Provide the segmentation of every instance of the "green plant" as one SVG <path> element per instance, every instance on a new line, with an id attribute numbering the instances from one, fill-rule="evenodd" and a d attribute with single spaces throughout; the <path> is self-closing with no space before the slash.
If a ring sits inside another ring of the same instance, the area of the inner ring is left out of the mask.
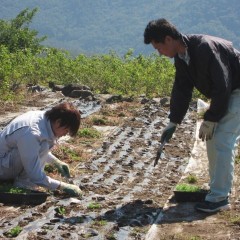
<path id="1" fill-rule="evenodd" d="M 12 184 L 3 184 L 1 185 L 0 186 L 0 192 L 12 193 L 14 194 L 27 193 L 31 193 L 31 190 L 17 187 L 13 187 Z"/>
<path id="2" fill-rule="evenodd" d="M 9 21 L 0 20 L 0 45 L 6 45 L 10 52 L 15 52 L 21 49 L 23 50 L 27 49 L 31 49 L 34 53 L 37 53 L 40 48 L 41 50 L 40 42 L 41 42 L 46 39 L 46 36 L 39 38 L 37 37 L 38 33 L 36 30 L 30 30 L 29 25 L 38 10 L 39 9 L 35 8 L 31 11 L 27 8 L 22 11 L 13 19 Z"/>
<path id="3" fill-rule="evenodd" d="M 197 177 L 195 175 L 191 174 L 189 174 L 186 179 L 188 183 L 191 183 L 192 184 L 197 182 Z"/>
<path id="4" fill-rule="evenodd" d="M 97 209 L 101 208 L 101 205 L 99 203 L 95 203 L 94 202 L 90 203 L 87 207 L 89 209 Z"/>
<path id="5" fill-rule="evenodd" d="M 8 231 L 5 235 L 9 237 L 17 237 L 20 233 L 22 230 L 23 229 L 19 226 L 17 226 L 13 228 Z"/>
<path id="6" fill-rule="evenodd" d="M 60 207 L 55 208 L 56 213 L 60 214 L 61 215 L 65 215 L 66 213 L 66 209 L 62 206 L 58 206 Z"/>
<path id="7" fill-rule="evenodd" d="M 82 128 L 84 129 L 80 129 L 77 134 L 78 137 L 91 138 L 100 138 L 101 135 L 100 132 L 93 128 Z"/>
<path id="8" fill-rule="evenodd" d="M 92 120 L 94 125 L 106 125 L 106 119 L 98 117 L 93 117 Z"/>
<path id="9" fill-rule="evenodd" d="M 75 161 L 77 161 L 81 160 L 81 154 L 77 151 L 75 149 L 71 148 L 67 145 L 62 145 L 57 148 L 56 148 L 54 152 L 58 158 L 59 157 L 61 159 L 69 158 Z"/>
<path id="10" fill-rule="evenodd" d="M 190 240 L 201 240 L 201 237 L 197 236 L 193 236 L 188 239 Z"/>
<path id="11" fill-rule="evenodd" d="M 175 190 L 179 191 L 188 192 L 196 192 L 201 191 L 201 188 L 197 186 L 183 183 L 181 184 L 176 185 Z"/>

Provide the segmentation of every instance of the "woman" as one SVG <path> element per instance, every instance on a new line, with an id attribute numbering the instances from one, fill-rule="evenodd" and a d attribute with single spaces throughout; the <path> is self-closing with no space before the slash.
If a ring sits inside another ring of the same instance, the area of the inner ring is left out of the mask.
<path id="1" fill-rule="evenodd" d="M 72 136 L 76 135 L 80 125 L 80 113 L 71 103 L 62 103 L 47 111 L 30 111 L 19 116 L 9 123 L 0 133 L 0 180 L 14 180 L 14 185 L 20 187 L 29 188 L 33 189 L 37 186 L 41 186 L 51 190 L 59 189 L 73 196 L 81 196 L 82 193 L 78 186 L 61 182 L 50 177 L 45 174 L 44 169 L 45 164 L 50 164 L 57 168 L 63 177 L 70 177 L 68 165 L 55 157 L 50 151 L 56 142 L 58 138 L 68 134 Z"/>

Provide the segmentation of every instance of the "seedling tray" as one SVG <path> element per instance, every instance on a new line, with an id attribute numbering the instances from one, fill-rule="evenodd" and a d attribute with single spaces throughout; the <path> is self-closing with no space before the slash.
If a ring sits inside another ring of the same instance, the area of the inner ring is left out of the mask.
<path id="1" fill-rule="evenodd" d="M 174 194 L 175 200 L 178 202 L 199 202 L 204 201 L 206 196 L 208 192 L 207 190 L 203 190 L 195 192 L 180 191 L 176 191 L 175 189 Z"/>
<path id="2" fill-rule="evenodd" d="M 29 205 L 38 205 L 44 203 L 49 195 L 48 193 L 44 192 L 34 191 L 32 191 L 28 193 L 14 193 L 4 192 L 0 192 L 0 202 L 6 204 L 12 204 Z"/>

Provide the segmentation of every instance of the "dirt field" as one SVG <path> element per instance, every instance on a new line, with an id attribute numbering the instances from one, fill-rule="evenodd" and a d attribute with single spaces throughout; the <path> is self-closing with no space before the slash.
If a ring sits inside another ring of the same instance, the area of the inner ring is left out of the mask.
<path id="1" fill-rule="evenodd" d="M 16 239 L 94 239 L 118 240 L 145 239 L 148 231 L 163 209 L 165 204 L 182 175 L 188 163 L 194 141 L 196 121 L 197 117 L 195 104 L 192 105 L 184 121 L 177 131 L 170 143 L 166 144 L 163 154 L 157 166 L 153 168 L 153 164 L 162 130 L 167 123 L 168 105 L 160 103 L 160 99 L 145 101 L 141 98 L 136 99 L 132 102 L 128 101 L 107 104 L 101 95 L 101 109 L 82 120 L 82 128 L 91 126 L 101 132 L 101 138 L 80 138 L 64 140 L 54 149 L 54 153 L 69 164 L 72 172 L 72 181 L 80 187 L 84 194 L 82 199 L 70 198 L 60 192 L 56 192 L 48 197 L 46 202 L 36 206 L 1 204 L 0 209 L 0 239 L 8 239 L 8 232 L 16 226 L 21 226 L 21 231 Z M 236 177 L 232 200 L 232 210 L 224 213 L 215 214 L 213 219 L 205 214 L 196 213 L 192 210 L 192 206 L 181 204 L 178 212 L 174 210 L 170 218 L 163 218 L 158 225 L 159 239 L 199 240 L 204 239 L 240 239 L 239 231 L 240 217 L 240 208 L 238 195 L 239 191 L 239 178 Z M 42 96 L 38 94 L 33 101 L 25 102 L 25 108 L 19 108 L 18 113 L 31 108 L 41 108 L 59 100 L 62 96 L 58 95 Z M 2 126 L 7 123 L 14 114 L 6 115 L 7 108 L 2 114 Z M 50 176 L 61 179 L 57 172 L 49 172 Z M 56 209 L 63 208 L 64 214 L 58 214 Z M 239 164 L 236 164 L 236 176 L 239 170 Z M 78 154 L 73 156 L 66 149 Z M 199 219 L 203 220 L 199 225 Z"/>

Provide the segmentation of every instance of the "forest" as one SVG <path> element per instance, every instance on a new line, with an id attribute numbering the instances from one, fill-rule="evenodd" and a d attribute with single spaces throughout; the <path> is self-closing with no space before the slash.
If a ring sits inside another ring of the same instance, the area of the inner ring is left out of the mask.
<path id="1" fill-rule="evenodd" d="M 148 22 L 153 19 L 164 17 L 172 22 L 184 33 L 202 33 L 225 38 L 233 42 L 235 47 L 240 49 L 240 20 L 240 1 L 236 0 L 199 0 L 195 1 L 189 0 L 151 0 L 147 1 L 141 0 L 118 0 L 114 1 L 102 0 L 95 1 L 77 0 L 66 1 L 64 0 L 50 0 L 46 1 L 30 0 L 19 1 L 17 0 L 1 0 L 0 18 L 4 20 L 9 20 L 14 18 L 20 12 L 26 8 L 33 9 L 38 7 L 38 12 L 32 21 L 30 28 L 38 30 L 39 36 L 47 36 L 47 39 L 43 42 L 45 46 L 60 48 L 69 51 L 71 55 L 86 54 L 86 55 L 101 54 L 107 54 L 111 51 L 115 51 L 119 55 L 123 56 L 131 48 L 134 55 L 142 54 L 147 56 L 154 51 L 151 47 L 143 43 L 143 32 Z"/>
<path id="2" fill-rule="evenodd" d="M 93 89 L 95 93 L 103 93 L 120 94 L 130 96 L 135 96 L 140 94 L 144 94 L 149 97 L 169 95 L 175 72 L 173 65 L 167 58 L 158 56 L 154 53 L 148 56 L 141 55 L 133 56 L 133 51 L 129 50 L 122 57 L 113 51 L 108 54 L 98 54 L 89 56 L 83 54 L 73 57 L 68 51 L 55 48 L 47 47 L 41 43 L 45 40 L 46 36 L 39 38 L 37 31 L 29 28 L 31 21 L 37 13 L 37 7 L 32 10 L 28 9 L 23 10 L 14 18 L 9 21 L 0 20 L 0 62 L 1 60 L 0 75 L 1 83 L 0 94 L 3 101 L 21 100 L 21 94 L 16 94 L 21 85 L 38 85 L 47 86 L 49 82 L 65 85 L 69 83 L 73 83 L 84 84 Z"/>

